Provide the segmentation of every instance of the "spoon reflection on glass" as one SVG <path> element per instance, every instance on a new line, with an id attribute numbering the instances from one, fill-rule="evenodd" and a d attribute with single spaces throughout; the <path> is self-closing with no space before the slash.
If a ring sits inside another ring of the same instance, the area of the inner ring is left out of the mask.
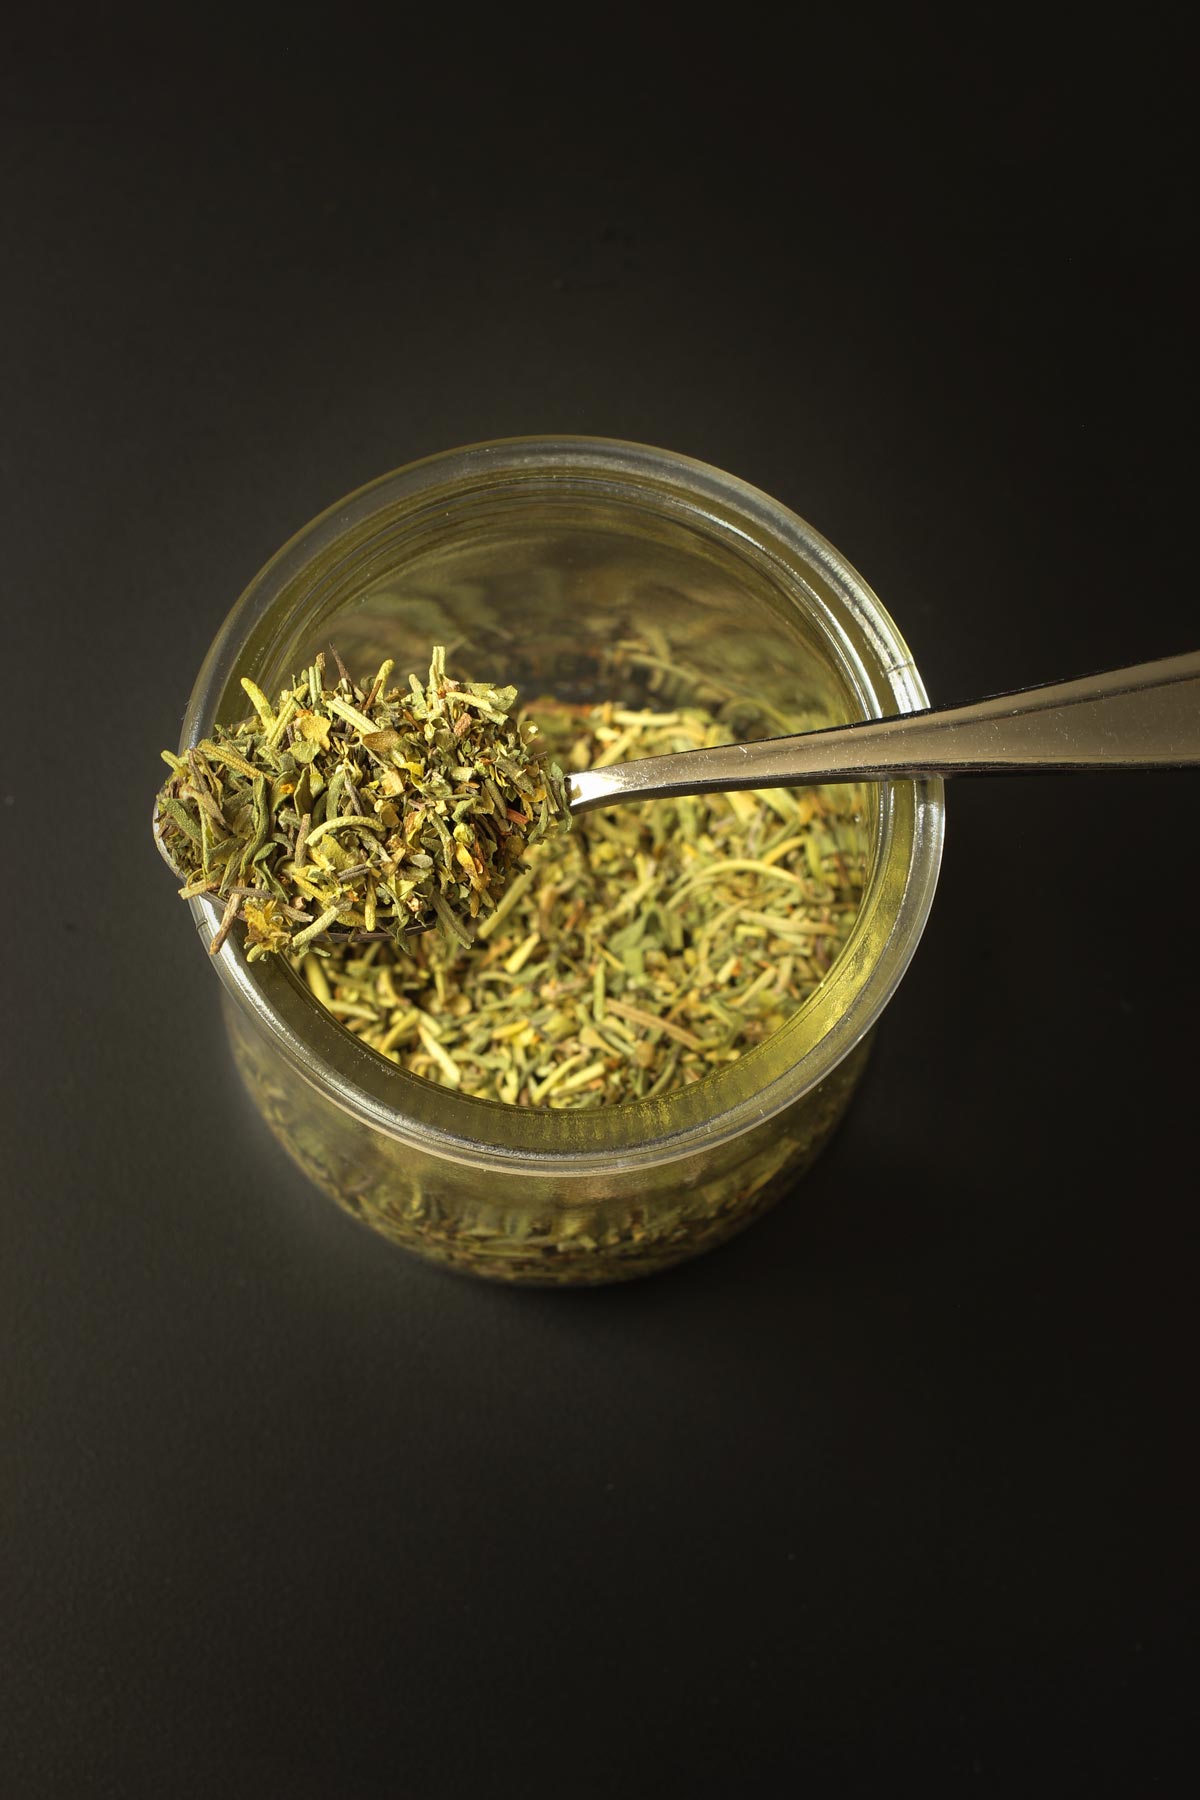
<path id="1" fill-rule="evenodd" d="M 573 814 L 616 803 L 728 790 L 747 790 L 843 781 L 991 773 L 1064 772 L 1105 769 L 1174 768 L 1200 765 L 1200 651 L 1093 676 L 995 696 L 970 705 L 911 713 L 783 737 L 706 748 L 582 771 L 571 779 L 569 797 Z"/>

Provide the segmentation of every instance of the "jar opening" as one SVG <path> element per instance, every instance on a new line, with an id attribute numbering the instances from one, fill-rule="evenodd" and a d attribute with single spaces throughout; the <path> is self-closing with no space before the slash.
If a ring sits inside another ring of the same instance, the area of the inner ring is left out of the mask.
<path id="1" fill-rule="evenodd" d="M 927 700 L 906 648 L 874 595 L 815 532 L 767 497 L 716 470 L 647 447 L 578 439 L 477 446 L 402 469 L 341 502 L 293 539 L 254 581 L 232 612 L 200 675 L 185 724 L 185 743 L 241 712 L 241 675 L 269 688 L 290 677 L 335 631 L 339 652 L 367 665 L 380 649 L 402 668 L 419 667 L 435 636 L 467 643 L 473 664 L 534 694 L 540 685 L 591 699 L 608 649 L 632 629 L 650 627 L 668 649 L 678 641 L 713 681 L 736 681 L 782 717 L 799 702 L 829 723 L 922 707 Z M 924 781 L 874 786 L 864 822 L 866 875 L 861 906 L 844 948 L 818 988 L 780 1029 L 734 1061 L 677 1092 L 578 1111 L 547 1111 L 461 1094 L 396 1067 L 339 1027 L 288 969 L 248 964 L 230 943 L 217 959 L 227 992 L 305 1078 L 379 1131 L 429 1143 L 456 1160 L 513 1162 L 541 1175 L 560 1165 L 601 1168 L 613 1155 L 649 1163 L 677 1155 L 694 1138 L 711 1143 L 761 1123 L 824 1080 L 873 1024 L 906 967 L 929 909 L 941 848 L 942 784 Z M 212 902 L 194 900 L 197 923 L 208 934 Z"/>

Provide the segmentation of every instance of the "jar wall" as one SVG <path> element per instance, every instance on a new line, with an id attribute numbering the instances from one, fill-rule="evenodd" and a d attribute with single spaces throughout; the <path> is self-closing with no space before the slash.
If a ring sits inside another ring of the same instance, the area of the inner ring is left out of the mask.
<path id="1" fill-rule="evenodd" d="M 614 1168 L 607 1174 L 573 1174 L 568 1167 L 540 1175 L 464 1165 L 371 1130 L 345 1112 L 294 1069 L 244 1011 L 226 1003 L 225 1020 L 234 1059 L 247 1091 L 276 1139 L 310 1179 L 343 1209 L 402 1248 L 463 1273 L 531 1285 L 601 1284 L 654 1273 L 720 1244 L 759 1216 L 808 1170 L 841 1120 L 866 1065 L 871 1037 L 863 1040 L 830 1076 L 779 1116 L 731 1141 L 641 1170 Z"/>
<path id="2" fill-rule="evenodd" d="M 332 642 L 352 669 L 367 671 L 390 657 L 400 670 L 423 668 L 433 643 L 447 644 L 449 672 L 501 671 L 529 702 L 544 694 L 561 701 L 635 703 L 690 687 L 754 736 L 841 722 L 858 714 L 859 702 L 820 623 L 821 598 L 801 589 L 755 547 L 696 520 L 666 516 L 631 497 L 597 499 L 524 484 L 454 499 L 435 520 L 410 520 L 358 570 L 344 568 L 322 601 L 277 642 L 266 685 L 273 688 Z"/>

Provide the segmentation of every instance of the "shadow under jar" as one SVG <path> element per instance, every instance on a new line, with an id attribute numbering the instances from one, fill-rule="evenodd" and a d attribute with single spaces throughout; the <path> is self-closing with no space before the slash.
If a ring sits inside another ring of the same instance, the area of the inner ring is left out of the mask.
<path id="1" fill-rule="evenodd" d="M 795 515 L 732 476 L 657 448 L 571 437 L 481 444 L 410 465 L 349 496 L 300 532 L 257 576 L 226 620 L 201 669 L 184 722 L 184 747 L 245 714 L 244 675 L 272 694 L 331 643 L 357 676 L 390 655 L 400 675 L 426 667 L 433 643 L 458 646 L 463 672 L 569 702 L 638 701 L 613 689 L 616 648 L 632 639 L 651 641 L 754 705 L 828 724 L 922 708 L 928 701 L 907 649 L 878 600 L 831 546 Z M 533 1284 L 599 1283 L 650 1273 L 717 1244 L 757 1216 L 811 1164 L 837 1124 L 863 1071 L 872 1029 L 905 970 L 928 915 L 941 856 L 943 784 L 935 781 L 882 783 L 864 790 L 861 905 L 841 954 L 796 1014 L 770 1037 L 691 1085 L 650 1098 L 579 1110 L 519 1107 L 467 1096 L 399 1068 L 339 1025 L 279 957 L 248 964 L 233 940 L 217 956 L 234 1057 L 256 1106 L 288 1153 L 341 1206 L 401 1246 L 469 1274 Z M 219 913 L 211 898 L 189 902 L 206 941 Z"/>

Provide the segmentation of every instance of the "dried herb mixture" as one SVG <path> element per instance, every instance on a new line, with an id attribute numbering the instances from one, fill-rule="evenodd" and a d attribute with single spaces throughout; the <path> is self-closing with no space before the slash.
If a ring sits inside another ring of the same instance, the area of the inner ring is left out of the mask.
<path id="1" fill-rule="evenodd" d="M 718 744 L 771 720 L 632 643 L 621 654 L 650 671 L 645 705 L 573 705 L 549 698 L 518 714 L 516 689 L 449 678 L 443 649 L 434 649 L 428 682 L 392 687 L 390 661 L 362 688 L 345 671 L 327 688 L 322 657 L 272 705 L 252 682 L 243 681 L 254 714 L 167 761 L 172 773 L 158 797 L 158 829 L 190 895 L 210 893 L 226 901 L 214 952 L 240 919 L 249 960 L 282 952 L 321 1004 L 353 1035 L 408 1071 L 468 1094 L 512 1105 L 579 1108 L 662 1095 L 731 1062 L 783 1025 L 823 981 L 851 931 L 864 883 L 864 792 L 852 785 L 678 798 L 594 811 L 569 821 L 569 771 Z"/>
<path id="2" fill-rule="evenodd" d="M 527 850 L 568 817 L 564 781 L 531 722 L 515 718 L 516 689 L 448 678 L 444 651 L 435 647 L 426 686 L 410 675 L 407 687 L 390 687 L 393 664 L 386 660 L 366 688 L 356 685 L 342 665 L 336 685 L 326 687 L 322 655 L 273 705 L 253 682 L 242 679 L 254 714 L 179 755 L 162 752 L 172 772 L 158 797 L 157 828 L 190 896 L 209 892 L 227 901 L 212 950 L 217 951 L 237 918 L 244 922 L 247 957 L 300 950 L 336 934 L 402 942 L 408 933 L 435 929 L 447 943 L 470 947 L 472 922 L 492 915 Z"/>
<path id="3" fill-rule="evenodd" d="M 407 1070 L 469 1094 L 520 1106 L 585 1107 L 663 1094 L 732 1061 L 785 1023 L 822 981 L 849 935 L 861 896 L 864 862 L 863 791 L 857 786 L 684 797 L 587 812 L 568 833 L 543 836 L 493 911 L 480 923 L 470 950 L 432 935 L 383 944 L 343 945 L 293 958 L 314 995 L 352 1033 Z M 568 706 L 549 701 L 535 706 L 541 739 L 567 770 L 727 742 L 731 729 L 701 705 L 663 710 Z"/>

